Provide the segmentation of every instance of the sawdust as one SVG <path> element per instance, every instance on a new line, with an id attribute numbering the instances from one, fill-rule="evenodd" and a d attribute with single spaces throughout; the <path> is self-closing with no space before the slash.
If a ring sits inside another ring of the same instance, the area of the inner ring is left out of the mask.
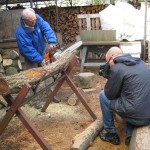
<path id="1" fill-rule="evenodd" d="M 85 130 L 93 121 L 92 117 L 89 114 L 80 101 L 75 106 L 71 106 L 67 104 L 67 99 L 68 101 L 69 96 L 73 94 L 73 92 L 67 84 L 68 83 L 64 83 L 56 96 L 62 101 L 60 103 L 56 103 L 52 102 L 47 108 L 46 112 L 41 112 L 40 109 L 36 109 L 27 104 L 22 107 L 21 108 L 26 115 L 42 136 L 51 147 L 54 150 L 69 150 L 72 144 L 72 140 L 76 134 L 78 134 Z M 22 123 L 15 115 L 3 133 L 0 137 L 0 150 L 40 150 L 42 149 L 39 145 L 27 130 Z M 91 72 L 95 73 L 97 82 L 93 88 L 84 90 L 86 98 L 87 103 L 97 116 L 101 116 L 101 113 L 99 101 L 99 94 L 103 87 L 104 82 L 102 77 L 98 76 L 98 68 L 90 68 L 86 70 L 87 72 L 91 71 Z M 125 136 L 124 125 L 117 123 L 116 124 L 118 131 L 118 133 L 121 139 L 121 144 L 117 146 L 111 144 L 106 142 L 101 141 L 97 136 L 93 143 L 88 149 L 89 150 L 126 150 L 129 148 L 124 144 Z M 73 81 L 76 82 L 76 75 L 79 71 L 79 65 L 75 66 L 70 75 Z M 0 112 L 0 114 L 5 114 L 3 113 Z M 44 100 L 43 103 L 44 105 Z"/>
<path id="2" fill-rule="evenodd" d="M 34 78 L 36 77 L 41 78 L 43 75 L 45 71 L 43 70 L 44 71 L 40 70 L 40 72 L 36 70 L 32 69 L 31 69 L 25 73 L 26 78 L 27 77 Z"/>

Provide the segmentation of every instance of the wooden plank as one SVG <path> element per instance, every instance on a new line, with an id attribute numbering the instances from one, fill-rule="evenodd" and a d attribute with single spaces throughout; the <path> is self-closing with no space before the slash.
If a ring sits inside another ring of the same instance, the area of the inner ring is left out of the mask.
<path id="1" fill-rule="evenodd" d="M 96 27 L 95 23 L 95 19 L 93 17 L 91 20 L 91 30 L 95 30 L 95 25 Z"/>
<path id="2" fill-rule="evenodd" d="M 80 18 L 78 21 L 79 27 L 79 31 L 83 30 L 82 29 L 82 20 Z"/>
<path id="3" fill-rule="evenodd" d="M 78 17 L 76 18 L 88 18 L 86 17 L 93 18 L 99 18 L 100 17 L 99 14 L 80 14 L 76 16 Z"/>
<path id="4" fill-rule="evenodd" d="M 88 42 L 84 42 L 83 40 L 83 45 L 88 45 L 86 46 L 91 45 L 114 45 L 119 46 L 120 44 L 120 42 L 118 41 L 103 41 L 91 42 L 92 41 Z"/>
<path id="5" fill-rule="evenodd" d="M 96 30 L 100 30 L 100 19 L 98 18 L 96 18 Z"/>
<path id="6" fill-rule="evenodd" d="M 0 42 L 0 48 L 7 49 L 18 48 L 17 42 Z"/>
<path id="7" fill-rule="evenodd" d="M 0 14 L 0 39 L 4 39 L 4 38 L 6 39 L 15 38 L 15 35 L 14 34 L 17 27 L 20 21 L 20 15 L 22 11 L 22 9 L 17 9 L 19 10 L 9 10 L 1 11 Z"/>
<path id="8" fill-rule="evenodd" d="M 89 16 L 88 18 L 86 18 L 87 30 L 91 30 L 91 21 Z"/>
<path id="9" fill-rule="evenodd" d="M 85 42 L 90 42 L 95 41 L 93 42 L 104 41 L 116 41 L 116 31 L 114 30 L 82 30 L 84 31 L 80 31 L 80 36 L 82 41 Z"/>

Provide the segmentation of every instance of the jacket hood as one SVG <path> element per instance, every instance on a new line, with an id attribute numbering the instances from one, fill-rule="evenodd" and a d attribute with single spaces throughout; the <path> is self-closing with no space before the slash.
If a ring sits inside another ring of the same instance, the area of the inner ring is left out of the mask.
<path id="1" fill-rule="evenodd" d="M 141 59 L 137 57 L 133 57 L 129 54 L 124 54 L 124 55 L 116 57 L 115 59 L 114 57 L 114 63 L 122 63 L 128 66 L 132 66 L 138 64 L 139 64 Z"/>

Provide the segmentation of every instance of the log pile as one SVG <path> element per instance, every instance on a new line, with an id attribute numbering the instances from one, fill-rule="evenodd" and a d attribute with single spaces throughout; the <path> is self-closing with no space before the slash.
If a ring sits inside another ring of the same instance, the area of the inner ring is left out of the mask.
<path id="1" fill-rule="evenodd" d="M 22 66 L 19 58 L 19 54 L 14 50 L 10 49 L 7 49 L 3 50 L 5 49 L 0 49 L 0 72 L 1 76 L 8 75 L 12 75 L 18 73 L 21 68 L 22 70 Z"/>
<path id="2" fill-rule="evenodd" d="M 58 19 L 57 21 L 56 14 L 56 8 L 51 6 L 51 7 L 42 8 L 40 9 L 36 9 L 35 11 L 42 16 L 45 20 L 49 22 L 53 30 L 57 33 L 61 33 L 62 35 L 62 37 L 63 43 L 68 44 L 70 44 L 76 41 L 76 36 L 79 35 L 79 29 L 77 15 L 80 14 L 91 14 L 98 13 L 107 7 L 109 5 L 100 5 L 98 6 L 92 6 L 74 7 L 58 7 Z"/>

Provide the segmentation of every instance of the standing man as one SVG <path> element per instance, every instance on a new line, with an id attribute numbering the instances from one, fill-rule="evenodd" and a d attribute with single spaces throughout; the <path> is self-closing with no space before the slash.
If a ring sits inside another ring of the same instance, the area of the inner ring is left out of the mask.
<path id="1" fill-rule="evenodd" d="M 39 63 L 40 64 L 42 63 L 44 56 L 46 52 L 46 40 L 49 44 L 48 49 L 53 49 L 55 46 L 56 42 L 56 38 L 54 32 L 51 28 L 50 25 L 37 14 L 35 14 L 35 11 L 31 8 L 27 8 L 23 10 L 21 15 L 20 24 L 16 30 L 16 33 L 15 33 L 18 46 L 20 53 L 25 59 L 26 63 L 27 69 L 37 67 Z"/>
<path id="2" fill-rule="evenodd" d="M 114 124 L 113 112 L 118 114 L 125 119 L 126 123 L 126 136 L 125 145 L 129 145 L 132 134 L 133 128 L 141 126 L 150 125 L 150 70 L 143 61 L 139 58 L 133 57 L 129 54 L 124 54 L 120 48 L 116 47 L 112 47 L 106 54 L 106 58 L 107 64 L 104 70 L 107 74 L 107 79 L 108 79 L 103 92 L 100 95 L 100 100 L 101 108 L 103 116 L 104 128 L 107 133 L 100 132 L 99 137 L 104 141 L 106 141 L 116 145 L 120 144 L 120 139 L 117 133 L 116 128 Z"/>
<path id="3" fill-rule="evenodd" d="M 35 11 L 31 8 L 27 8 L 22 11 L 22 12 L 20 20 L 20 23 L 17 29 L 16 28 L 16 33 L 15 33 L 18 46 L 20 54 L 25 58 L 26 68 L 27 69 L 35 68 L 39 66 L 43 65 L 44 60 L 44 56 L 46 52 L 46 41 L 48 44 L 48 49 L 51 50 L 55 48 L 56 41 L 56 37 L 54 32 L 51 28 L 49 24 L 42 18 L 37 14 L 35 14 Z M 55 97 L 54 98 L 53 102 L 60 102 L 60 100 Z"/>

